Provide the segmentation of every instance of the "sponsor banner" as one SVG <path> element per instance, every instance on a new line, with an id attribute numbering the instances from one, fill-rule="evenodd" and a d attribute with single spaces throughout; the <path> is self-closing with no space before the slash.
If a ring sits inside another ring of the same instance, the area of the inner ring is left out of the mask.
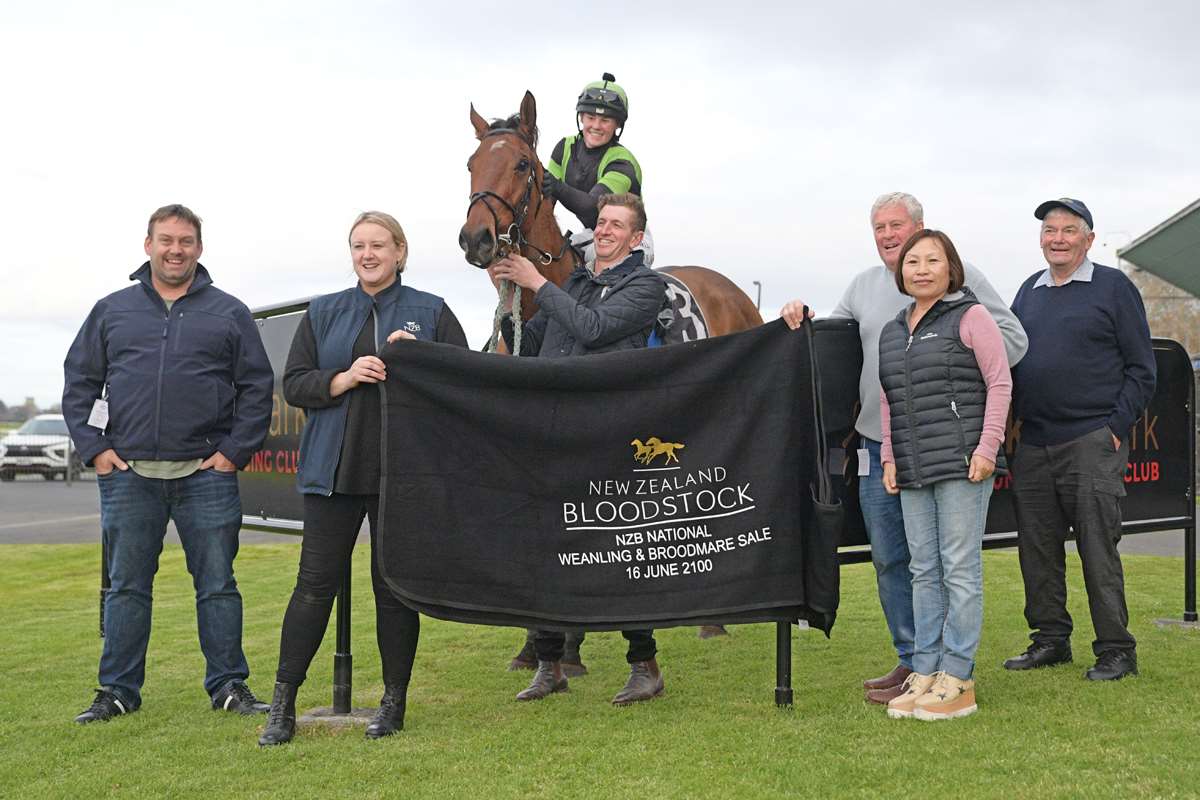
<path id="1" fill-rule="evenodd" d="M 296 474 L 299 463 L 299 444 L 307 416 L 304 410 L 288 404 L 284 398 L 282 380 L 291 343 L 304 312 L 295 312 L 259 319 L 257 323 L 275 375 L 275 383 L 272 395 L 272 414 L 268 434 L 262 449 L 255 454 L 240 475 L 239 487 L 245 524 L 302 520 L 302 499 L 296 488 Z"/>
<path id="2" fill-rule="evenodd" d="M 1189 355 L 1173 340 L 1153 339 L 1157 368 L 1157 388 L 1149 407 L 1129 432 L 1130 456 L 1125 475 L 1127 496 L 1121 500 L 1125 527 L 1133 531 L 1174 529 L 1193 513 L 1193 449 L 1192 370 Z M 245 522 L 294 533 L 302 517 L 302 501 L 294 486 L 300 436 L 306 419 L 304 411 L 285 403 L 281 382 L 289 346 L 302 313 L 294 311 L 257 320 L 276 376 L 270 432 L 263 448 L 240 475 L 240 488 Z M 828 467 L 837 493 L 846 509 L 846 526 L 841 543 L 848 546 L 868 544 L 858 505 L 855 451 L 859 440 L 853 429 L 861 364 L 861 347 L 857 325 L 851 320 L 824 319 L 814 322 L 815 342 L 822 375 L 824 421 L 830 453 Z M 991 501 L 986 532 L 990 537 L 1014 533 L 1016 526 L 1009 478 L 999 477 Z M 1009 425 L 1005 444 L 1010 463 L 1020 432 Z M 637 437 L 644 441 L 654 434 L 649 432 Z"/>
<path id="3" fill-rule="evenodd" d="M 1189 356 L 1176 341 L 1153 339 L 1157 370 L 1156 390 L 1148 407 L 1123 436 L 1131 444 L 1124 478 L 1127 495 L 1121 501 L 1123 524 L 1149 530 L 1181 527 L 1180 520 L 1189 520 L 1194 512 L 1193 475 L 1193 441 L 1194 413 L 1191 400 L 1193 373 Z M 855 455 L 860 436 L 852 429 L 858 406 L 858 377 L 863 359 L 857 324 L 849 320 L 829 319 L 816 322 L 818 356 L 821 366 L 825 425 L 830 451 L 829 469 L 837 492 L 847 509 L 847 522 L 842 544 L 847 546 L 868 544 L 857 496 L 857 481 L 881 479 L 879 475 L 859 477 Z M 1017 530 L 1010 475 L 996 477 L 985 532 L 989 535 L 1009 534 Z M 1020 428 L 1010 420 L 1006 431 L 1005 449 L 1010 467 L 1020 439 Z M 1167 524 L 1155 527 L 1154 522 L 1165 520 Z"/>
<path id="4" fill-rule="evenodd" d="M 384 390 L 384 475 L 380 509 L 379 566 L 390 587 L 410 605 L 434 616 L 469 622 L 599 630 L 689 624 L 810 618 L 827 630 L 837 599 L 807 596 L 804 558 L 814 438 L 810 368 L 804 336 L 779 322 L 737 335 L 662 348 L 564 359 L 511 358 L 421 342 L 399 342 L 382 352 L 390 374 Z"/>

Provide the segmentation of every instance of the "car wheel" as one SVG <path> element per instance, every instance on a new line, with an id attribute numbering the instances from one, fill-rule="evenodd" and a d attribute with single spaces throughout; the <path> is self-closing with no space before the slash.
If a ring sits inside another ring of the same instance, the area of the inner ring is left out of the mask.
<path id="1" fill-rule="evenodd" d="M 5 471 L 0 471 L 0 481 L 8 482 L 13 481 L 15 476 L 13 472 L 8 470 L 3 470 Z"/>
<path id="2" fill-rule="evenodd" d="M 42 475 L 45 480 L 50 481 L 54 481 L 56 473 L 52 472 L 43 472 Z"/>

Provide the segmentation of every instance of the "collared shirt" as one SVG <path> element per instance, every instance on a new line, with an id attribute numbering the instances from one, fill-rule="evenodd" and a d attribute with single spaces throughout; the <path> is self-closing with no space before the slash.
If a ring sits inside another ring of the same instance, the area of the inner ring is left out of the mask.
<path id="1" fill-rule="evenodd" d="M 1092 263 L 1086 257 L 1070 276 L 1060 284 L 1055 282 L 1050 269 L 1045 270 L 1031 288 L 1064 286 L 1072 281 L 1091 282 L 1093 277 L 1094 268 Z"/>

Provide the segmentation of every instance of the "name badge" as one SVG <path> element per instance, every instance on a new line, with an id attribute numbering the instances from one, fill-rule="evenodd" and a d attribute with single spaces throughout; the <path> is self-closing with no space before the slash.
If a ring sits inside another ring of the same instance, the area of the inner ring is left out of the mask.
<path id="1" fill-rule="evenodd" d="M 88 425 L 94 427 L 103 431 L 106 427 L 109 419 L 109 413 L 107 400 L 102 399 L 96 399 L 87 422 Z"/>

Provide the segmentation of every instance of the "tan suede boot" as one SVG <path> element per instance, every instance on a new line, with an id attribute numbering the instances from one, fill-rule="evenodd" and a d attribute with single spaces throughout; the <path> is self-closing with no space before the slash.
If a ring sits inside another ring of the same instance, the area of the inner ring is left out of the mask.
<path id="1" fill-rule="evenodd" d="M 889 702 L 887 706 L 887 713 L 890 718 L 899 719 L 913 716 L 913 710 L 917 699 L 925 694 L 933 684 L 935 680 L 935 675 L 924 675 L 913 671 L 906 679 L 903 685 L 904 692 Z"/>

